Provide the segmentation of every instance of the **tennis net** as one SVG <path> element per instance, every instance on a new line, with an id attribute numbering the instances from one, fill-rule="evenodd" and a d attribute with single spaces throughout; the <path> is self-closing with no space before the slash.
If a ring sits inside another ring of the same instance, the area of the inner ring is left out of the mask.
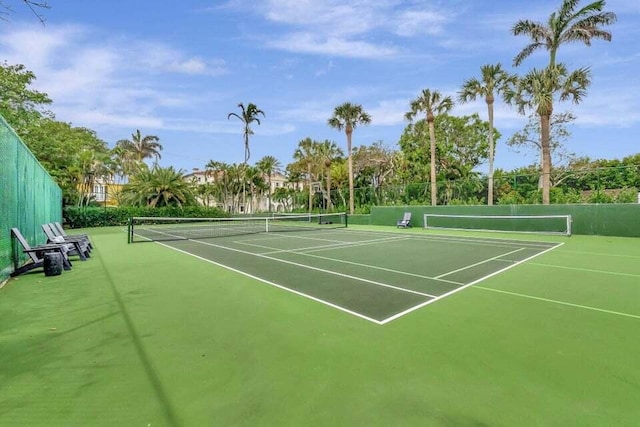
<path id="1" fill-rule="evenodd" d="M 130 217 L 128 229 L 128 242 L 133 243 L 137 242 L 203 239 L 261 233 L 308 231 L 319 231 L 347 227 L 347 218 L 346 213 L 332 213 L 328 214 L 315 214 L 291 215 L 271 217 L 204 218 Z"/>

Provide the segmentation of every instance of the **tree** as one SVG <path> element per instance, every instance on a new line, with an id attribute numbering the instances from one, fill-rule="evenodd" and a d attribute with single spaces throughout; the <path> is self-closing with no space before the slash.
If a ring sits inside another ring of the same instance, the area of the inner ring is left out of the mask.
<path id="1" fill-rule="evenodd" d="M 306 138 L 298 142 L 298 147 L 295 151 L 293 156 L 295 161 L 297 162 L 306 169 L 308 196 L 308 209 L 310 213 L 312 209 L 312 188 L 311 188 L 313 179 L 312 168 L 315 156 L 314 145 L 314 141 L 310 138 Z"/>
<path id="2" fill-rule="evenodd" d="M 183 179 L 183 174 L 181 170 L 176 171 L 173 167 L 163 168 L 156 165 L 151 169 L 145 166 L 141 167 L 137 173 L 132 176 L 128 184 L 124 185 L 123 192 L 124 199 L 135 206 L 157 207 L 170 206 L 175 206 L 180 207 L 197 204 L 191 184 Z"/>
<path id="3" fill-rule="evenodd" d="M 463 103 L 476 100 L 476 97 L 484 97 L 488 109 L 489 129 L 488 135 L 489 139 L 489 160 L 487 205 L 493 205 L 493 193 L 494 188 L 493 179 L 493 175 L 495 148 L 493 137 L 494 115 L 494 107 L 495 95 L 504 92 L 508 85 L 515 83 L 515 77 L 510 75 L 502 69 L 501 63 L 493 65 L 488 64 L 481 67 L 481 79 L 471 78 L 465 81 L 459 94 L 459 101 Z"/>
<path id="4" fill-rule="evenodd" d="M 553 67 L 548 67 L 542 70 L 534 69 L 521 78 L 515 88 L 505 93 L 505 99 L 508 103 L 516 105 L 521 114 L 525 114 L 527 109 L 533 109 L 540 119 L 542 160 L 542 196 L 543 204 L 550 204 L 550 175 L 552 163 L 550 145 L 550 123 L 553 112 L 553 102 L 554 96 L 558 96 L 561 101 L 569 100 L 576 104 L 580 102 L 586 94 L 586 89 L 590 83 L 590 73 L 588 68 L 582 68 L 570 73 L 563 64 L 558 64 Z"/>
<path id="5" fill-rule="evenodd" d="M 540 118 L 541 126 L 543 202 L 548 205 L 549 201 L 551 158 L 549 143 L 550 119 L 553 112 L 554 94 L 559 93 L 561 98 L 571 99 L 577 104 L 586 94 L 586 88 L 589 83 L 589 71 L 585 67 L 570 74 L 564 65 L 558 64 L 556 60 L 557 52 L 561 45 L 574 42 L 581 42 L 590 47 L 592 39 L 611 40 L 611 33 L 602 29 L 602 26 L 613 24 L 617 18 L 613 12 L 603 12 L 606 2 L 602 0 L 595 1 L 576 11 L 580 0 L 563 0 L 559 10 L 551 14 L 546 24 L 527 20 L 518 21 L 512 29 L 512 34 L 529 36 L 532 42 L 523 49 L 514 59 L 514 65 L 519 65 L 536 50 L 543 48 L 549 51 L 549 64 L 545 70 L 533 70 L 522 80 L 520 90 L 527 92 L 525 105 L 533 106 Z M 522 98 L 517 102 L 522 113 Z"/>
<path id="6" fill-rule="evenodd" d="M 255 121 L 259 126 L 261 123 L 258 117 L 260 115 L 265 116 L 264 112 L 258 108 L 254 103 L 249 103 L 245 109 L 244 103 L 239 103 L 238 106 L 241 110 L 241 114 L 233 113 L 234 112 L 228 114 L 228 119 L 235 117 L 243 123 L 243 134 L 245 154 L 244 153 L 243 171 L 250 157 L 249 136 L 254 134 L 254 133 L 250 126 Z M 243 204 L 246 203 L 245 189 L 243 184 Z"/>
<path id="7" fill-rule="evenodd" d="M 371 121 L 370 115 L 364 111 L 363 107 L 359 104 L 354 104 L 347 102 L 340 105 L 335 108 L 332 116 L 328 121 L 329 126 L 340 131 L 344 129 L 347 139 L 348 170 L 349 180 L 349 213 L 354 214 L 353 175 L 352 144 L 352 133 L 359 124 L 368 125 Z"/>
<path id="8" fill-rule="evenodd" d="M 591 3 L 576 11 L 580 0 L 563 0 L 559 10 L 550 15 L 546 25 L 542 23 L 529 20 L 520 20 L 512 27 L 512 33 L 517 36 L 522 35 L 528 36 L 532 41 L 514 58 L 513 65 L 518 66 L 529 56 L 537 50 L 543 48 L 549 51 L 549 67 L 553 68 L 556 64 L 557 51 L 561 45 L 576 42 L 581 42 L 590 47 L 592 39 L 601 39 L 607 41 L 611 41 L 611 33 L 600 28 L 615 23 L 617 18 L 614 12 L 603 12 L 606 0 L 599 0 Z"/>
<path id="9" fill-rule="evenodd" d="M 324 141 L 316 144 L 316 158 L 320 172 L 318 176 L 324 176 L 326 184 L 326 192 L 325 196 L 327 209 L 332 209 L 333 207 L 331 197 L 331 167 L 333 163 L 344 155 L 344 154 L 334 141 L 325 140 Z"/>
<path id="10" fill-rule="evenodd" d="M 459 190 L 459 195 L 455 197 L 450 190 L 444 197 L 438 196 L 438 200 L 447 203 L 452 201 L 469 203 L 479 196 L 476 191 L 479 181 L 477 174 L 474 169 L 485 161 L 489 155 L 489 123 L 481 120 L 477 113 L 470 116 L 460 116 L 440 115 L 434 119 L 434 134 L 438 143 L 435 148 L 436 152 L 437 172 L 436 181 L 443 182 L 451 190 L 453 185 Z M 411 182 L 422 182 L 426 177 L 425 165 L 430 156 L 430 147 L 424 144 L 424 136 L 427 131 L 427 122 L 423 119 L 414 123 L 410 123 L 405 129 L 400 139 L 399 144 L 406 162 L 399 172 Z M 492 140 L 497 141 L 501 135 L 494 127 Z"/>
<path id="11" fill-rule="evenodd" d="M 392 150 L 384 146 L 383 141 L 377 141 L 368 146 L 355 147 L 353 152 L 354 164 L 354 172 L 358 177 L 358 181 L 363 185 L 372 188 L 376 203 L 379 203 L 379 193 L 378 189 L 384 185 L 389 177 L 392 176 L 395 171 L 394 157 L 396 153 Z"/>
<path id="12" fill-rule="evenodd" d="M 430 142 L 430 164 L 431 202 L 434 207 L 437 203 L 436 166 L 436 147 L 435 132 L 433 123 L 437 115 L 448 113 L 453 107 L 453 101 L 450 96 L 443 97 L 438 90 L 431 92 L 430 89 L 424 89 L 418 97 L 411 102 L 410 106 L 411 110 L 404 115 L 410 122 L 419 112 L 426 112 L 426 119 L 429 128 Z"/>
<path id="13" fill-rule="evenodd" d="M 163 148 L 159 141 L 159 137 L 152 135 L 143 136 L 138 128 L 135 133 L 133 133 L 130 140 L 124 139 L 120 140 L 116 143 L 116 147 L 120 147 L 123 158 L 136 163 L 140 163 L 149 158 L 155 158 L 155 162 L 156 164 L 161 157 L 160 152 Z"/>
<path id="14" fill-rule="evenodd" d="M 258 117 L 260 115 L 265 116 L 264 112 L 258 108 L 254 103 L 249 103 L 245 109 L 244 103 L 239 103 L 238 106 L 241 110 L 241 114 L 233 113 L 228 113 L 228 119 L 235 117 L 239 119 L 243 124 L 243 134 L 245 151 L 244 164 L 248 162 L 250 155 L 249 136 L 254 134 L 254 133 L 250 126 L 255 121 L 259 126 L 261 123 Z"/>
<path id="15" fill-rule="evenodd" d="M 268 181 L 268 211 L 271 212 L 272 208 L 272 193 L 271 178 L 274 173 L 280 172 L 282 165 L 278 159 L 273 156 L 268 155 L 264 157 L 257 162 L 257 167 L 262 173 L 267 175 Z"/>
<path id="16" fill-rule="evenodd" d="M 564 150 L 564 143 L 572 135 L 567 125 L 576 120 L 576 116 L 569 112 L 563 112 L 561 113 L 553 113 L 550 120 L 550 137 L 549 146 L 552 159 L 562 158 L 566 161 L 570 161 L 574 156 Z M 514 133 L 506 143 L 508 146 L 513 147 L 515 152 L 520 153 L 521 148 L 525 149 L 532 148 L 535 152 L 541 168 L 542 163 L 541 134 L 539 118 L 535 112 L 529 115 L 527 123 L 523 129 Z M 542 187 L 540 180 L 540 188 Z"/>
<path id="17" fill-rule="evenodd" d="M 29 88 L 36 79 L 35 73 L 26 69 L 23 64 L 11 65 L 4 61 L 0 66 L 0 113 L 22 139 L 27 142 L 29 132 L 38 127 L 41 121 L 45 119 L 53 119 L 53 114 L 44 108 L 53 102 L 47 94 Z"/>
<path id="18" fill-rule="evenodd" d="M 50 7 L 47 0 L 14 0 L 16 1 L 25 5 L 26 5 L 39 21 L 44 25 L 45 21 L 44 17 L 40 13 L 39 9 L 49 9 Z M 0 0 L 0 20 L 7 20 L 7 17 L 9 14 L 14 12 L 8 0 Z"/>

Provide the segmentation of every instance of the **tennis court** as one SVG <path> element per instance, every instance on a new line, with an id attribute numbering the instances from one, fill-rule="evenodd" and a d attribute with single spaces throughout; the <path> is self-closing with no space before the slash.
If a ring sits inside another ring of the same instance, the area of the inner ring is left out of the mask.
<path id="1" fill-rule="evenodd" d="M 150 219 L 154 224 L 140 226 L 134 230 L 133 241 L 161 241 L 165 246 L 215 264 L 373 322 L 384 324 L 434 302 L 555 248 L 562 244 L 519 240 L 447 236 L 419 236 L 402 233 L 375 232 L 349 229 L 343 226 L 343 216 L 334 215 L 314 218 L 300 217 L 304 222 L 286 218 L 275 221 L 270 218 L 246 220 L 231 220 L 213 224 L 204 220 L 195 222 L 159 223 L 157 218 Z M 332 218 L 323 225 L 321 218 Z"/>
<path id="2" fill-rule="evenodd" d="M 166 426 L 233 425 L 324 426 L 497 426 L 636 425 L 640 415 L 640 371 L 638 367 L 640 316 L 640 246 L 635 238 L 431 231 L 417 228 L 402 230 L 387 226 L 341 226 L 336 220 L 265 233 L 260 226 L 248 232 L 201 238 L 178 227 L 158 243 L 127 244 L 122 227 L 81 230 L 90 234 L 95 247 L 90 261 L 75 263 L 72 271 L 46 279 L 41 272 L 23 275 L 2 287 L 0 304 L 0 425 L 123 425 Z M 149 224 L 150 234 L 167 233 L 167 228 Z"/>

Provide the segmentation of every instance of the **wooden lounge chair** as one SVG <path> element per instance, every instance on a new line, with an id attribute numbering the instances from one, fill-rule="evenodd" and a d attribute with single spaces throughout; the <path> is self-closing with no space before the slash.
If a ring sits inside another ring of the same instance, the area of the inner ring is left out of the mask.
<path id="1" fill-rule="evenodd" d="M 405 212 L 402 219 L 397 221 L 397 228 L 411 228 L 411 224 L 410 223 L 412 214 L 410 213 L 412 212 Z"/>
<path id="2" fill-rule="evenodd" d="M 86 234 L 76 234 L 68 235 L 62 226 L 59 222 L 50 223 L 51 228 L 54 233 L 59 236 L 68 237 L 78 238 L 82 238 L 86 241 L 89 248 L 91 250 L 93 249 L 93 245 L 88 235 Z"/>
<path id="3" fill-rule="evenodd" d="M 36 268 L 44 266 L 44 254 L 48 252 L 55 252 L 61 254 L 63 262 L 63 268 L 66 270 L 71 270 L 72 265 L 67 255 L 68 249 L 66 245 L 56 244 L 47 244 L 31 247 L 27 241 L 17 228 L 11 228 L 11 234 L 18 242 L 22 248 L 22 252 L 27 254 L 32 261 L 23 265 L 18 265 L 18 260 L 14 259 L 14 272 L 10 275 L 16 276 Z"/>
<path id="4" fill-rule="evenodd" d="M 90 257 L 88 245 L 85 240 L 76 238 L 66 238 L 62 236 L 58 236 L 54 233 L 49 224 L 42 224 L 41 226 L 48 240 L 48 243 L 66 244 L 69 250 L 67 255 L 78 255 L 81 260 L 84 261 Z"/>

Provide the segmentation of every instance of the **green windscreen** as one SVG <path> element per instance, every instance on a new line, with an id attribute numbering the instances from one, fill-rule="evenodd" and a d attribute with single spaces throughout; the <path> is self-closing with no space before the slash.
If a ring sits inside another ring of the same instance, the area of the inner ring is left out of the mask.
<path id="1" fill-rule="evenodd" d="M 7 279 L 13 270 L 14 263 L 21 264 L 27 260 L 18 244 L 12 241 L 11 229 L 16 226 L 31 245 L 45 243 L 45 236 L 41 229 L 41 224 L 62 220 L 62 193 L 60 188 L 2 117 L 0 115 L 0 283 Z"/>
<path id="2" fill-rule="evenodd" d="M 424 214 L 424 228 L 438 228 L 462 230 L 475 230 L 501 232 L 512 232 L 571 235 L 571 217 L 568 215 L 457 215 L 435 214 Z"/>

